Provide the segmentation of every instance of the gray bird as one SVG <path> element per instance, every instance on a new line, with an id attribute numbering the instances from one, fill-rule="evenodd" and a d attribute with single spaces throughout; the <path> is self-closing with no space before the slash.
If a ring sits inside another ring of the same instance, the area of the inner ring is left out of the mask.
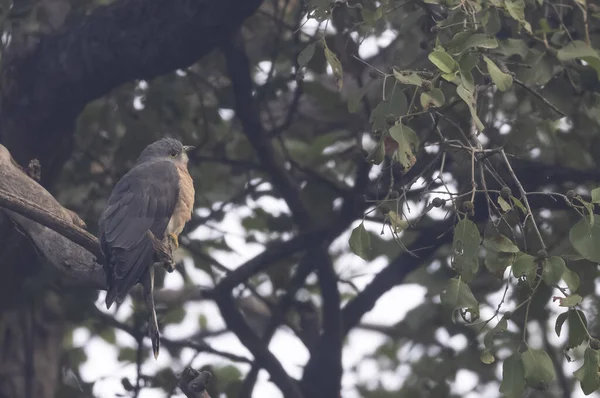
<path id="1" fill-rule="evenodd" d="M 153 264 L 157 262 L 162 263 L 170 273 L 175 269 L 171 254 L 172 247 L 178 247 L 178 237 L 185 225 L 190 220 L 193 209 L 195 193 L 192 179 L 187 168 L 188 160 L 187 151 L 194 147 L 184 146 L 176 139 L 165 138 L 148 145 L 141 153 L 132 169 L 120 179 L 114 188 L 99 221 L 99 239 L 102 252 L 105 258 L 104 266 L 108 289 L 106 297 L 106 305 L 109 309 L 113 302 L 122 303 L 130 289 L 137 283 L 142 284 L 146 303 L 150 312 L 149 329 L 155 359 L 159 352 L 159 334 L 153 298 L 154 272 Z"/>

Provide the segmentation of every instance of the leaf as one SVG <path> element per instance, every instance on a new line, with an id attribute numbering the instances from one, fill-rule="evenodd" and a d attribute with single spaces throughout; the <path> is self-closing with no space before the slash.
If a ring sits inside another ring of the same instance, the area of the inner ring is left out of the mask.
<path id="1" fill-rule="evenodd" d="M 591 348 L 586 348 L 584 355 L 584 363 L 580 368 L 573 373 L 576 379 L 580 381 L 581 388 L 585 395 L 589 395 L 600 388 L 600 375 L 598 374 L 598 370 L 600 363 L 598 351 L 594 350 Z"/>
<path id="2" fill-rule="evenodd" d="M 349 95 L 348 102 L 348 110 L 350 113 L 354 113 L 358 111 L 361 101 L 363 97 L 367 90 L 367 89 L 366 85 L 365 87 L 358 89 L 357 89 L 352 93 Z"/>
<path id="3" fill-rule="evenodd" d="M 557 256 L 553 256 L 545 260 L 543 268 L 542 277 L 547 286 L 553 286 L 557 284 L 561 280 L 563 275 L 566 268 L 565 263 L 563 259 Z"/>
<path id="4" fill-rule="evenodd" d="M 525 19 L 525 4 L 524 0 L 505 0 L 505 7 L 513 19 L 517 20 L 529 33 L 532 33 L 531 25 Z"/>
<path id="5" fill-rule="evenodd" d="M 393 73 L 395 77 L 400 83 L 408 85 L 415 85 L 420 87 L 423 82 L 421 77 L 416 73 L 412 71 L 398 71 L 394 69 Z"/>
<path id="6" fill-rule="evenodd" d="M 516 352 L 506 359 L 503 364 L 502 371 L 502 381 L 500 387 L 500 392 L 504 394 L 505 397 L 510 398 L 522 398 L 526 383 L 524 376 L 524 366 L 520 353 Z"/>
<path id="7" fill-rule="evenodd" d="M 462 100 L 468 105 L 471 115 L 477 126 L 477 127 L 481 133 L 483 131 L 484 127 L 480 119 L 478 118 L 475 107 L 475 103 L 473 93 L 469 91 L 461 84 L 457 86 L 457 93 Z"/>
<path id="8" fill-rule="evenodd" d="M 335 80 L 339 90 L 341 90 L 343 83 L 343 71 L 342 66 L 338 58 L 328 47 L 325 40 L 323 38 L 322 42 L 324 46 L 324 51 L 327 62 L 331 66 Z"/>
<path id="9" fill-rule="evenodd" d="M 516 279 L 528 273 L 535 268 L 535 258 L 532 256 L 527 254 L 523 254 L 516 259 L 512 267 L 513 274 Z"/>
<path id="10" fill-rule="evenodd" d="M 483 58 L 487 65 L 490 76 L 492 80 L 499 90 L 503 92 L 507 90 L 512 86 L 513 80 L 511 75 L 503 72 L 499 68 L 492 60 L 485 56 Z"/>
<path id="11" fill-rule="evenodd" d="M 478 314 L 479 304 L 473 295 L 468 285 L 458 278 L 453 278 L 448 281 L 448 283 L 441 293 L 440 297 L 442 305 L 443 305 L 453 310 L 462 309 L 466 308 Z"/>
<path id="12" fill-rule="evenodd" d="M 414 130 L 400 122 L 389 129 L 389 134 L 398 144 L 397 154 L 398 160 L 403 167 L 405 171 L 409 171 L 416 162 L 416 158 L 415 153 L 419 145 L 419 140 Z"/>
<path id="13" fill-rule="evenodd" d="M 485 265 L 488 270 L 494 274 L 499 278 L 502 278 L 507 267 L 511 266 L 514 262 L 516 258 L 515 254 L 511 253 L 504 253 L 500 252 L 488 251 L 485 258 Z"/>
<path id="14" fill-rule="evenodd" d="M 600 75 L 600 56 L 598 52 L 593 48 L 589 46 L 584 42 L 579 40 L 577 40 L 566 45 L 561 49 L 557 53 L 557 58 L 562 61 L 570 60 L 575 59 L 580 59 L 586 62 L 596 70 L 599 77 Z"/>
<path id="15" fill-rule="evenodd" d="M 483 242 L 484 247 L 488 250 L 498 252 L 513 253 L 517 253 L 521 251 L 519 249 L 510 239 L 503 235 L 496 235 L 496 236 L 485 238 Z"/>
<path id="16" fill-rule="evenodd" d="M 500 195 L 497 200 L 498 203 L 502 211 L 507 212 L 511 210 L 512 208 L 510 204 L 503 198 Z"/>
<path id="17" fill-rule="evenodd" d="M 565 298 L 560 299 L 560 301 L 559 305 L 563 307 L 573 307 L 577 305 L 582 301 L 582 297 L 577 294 L 573 294 Z"/>
<path id="18" fill-rule="evenodd" d="M 492 364 L 495 360 L 495 358 L 491 351 L 487 349 L 484 349 L 481 354 L 480 357 L 481 362 L 485 364 Z"/>
<path id="19" fill-rule="evenodd" d="M 569 311 L 568 309 L 567 311 L 558 315 L 555 325 L 555 331 L 558 337 L 560 337 L 560 336 L 564 322 L 567 320 Z"/>
<path id="20" fill-rule="evenodd" d="M 600 220 L 596 217 L 593 224 L 591 225 L 583 218 L 570 229 L 569 238 L 574 248 L 582 255 L 588 259 L 595 262 L 600 262 Z"/>
<path id="21" fill-rule="evenodd" d="M 445 51 L 437 50 L 430 53 L 428 57 L 431 62 L 440 69 L 443 73 L 449 74 L 453 72 L 457 69 L 458 65 L 456 61 L 447 53 Z"/>
<path id="22" fill-rule="evenodd" d="M 433 88 L 429 92 L 425 92 L 421 93 L 420 98 L 420 102 L 422 107 L 426 110 L 430 108 L 430 107 L 434 107 L 438 108 L 444 105 L 445 101 L 445 97 L 442 91 L 437 88 Z"/>
<path id="23" fill-rule="evenodd" d="M 315 53 L 316 43 L 311 43 L 306 47 L 302 50 L 298 56 L 297 61 L 299 68 L 301 68 L 307 65 L 310 60 L 311 60 Z"/>
<path id="24" fill-rule="evenodd" d="M 478 268 L 478 256 L 481 237 L 477 226 L 467 218 L 464 218 L 457 223 L 454 229 L 453 243 L 452 248 L 453 252 L 452 263 L 457 272 L 465 277 L 467 281 L 471 280 Z"/>
<path id="25" fill-rule="evenodd" d="M 408 105 L 405 94 L 399 89 L 395 89 L 393 92 L 392 97 L 385 101 L 380 102 L 376 108 L 372 112 L 369 120 L 372 125 L 373 130 L 385 130 L 388 128 L 386 121 L 387 116 L 391 114 L 399 117 L 405 115 L 407 111 Z"/>
<path id="26" fill-rule="evenodd" d="M 469 92 L 473 92 L 475 86 L 474 85 L 474 79 L 472 73 L 468 70 L 461 68 L 460 67 L 459 71 L 461 82 L 461 83 Z"/>
<path id="27" fill-rule="evenodd" d="M 135 363 L 136 361 L 137 353 L 137 349 L 128 347 L 124 347 L 119 350 L 119 352 L 117 360 L 121 362 L 130 362 Z"/>
<path id="28" fill-rule="evenodd" d="M 564 280 L 568 287 L 571 292 L 571 293 L 575 293 L 579 288 L 580 284 L 580 278 L 578 274 L 571 270 L 567 268 L 565 268 L 565 272 L 563 274 L 562 279 Z"/>
<path id="29" fill-rule="evenodd" d="M 546 390 L 548 386 L 555 378 L 555 370 L 551 359 L 547 353 L 543 350 L 532 349 L 530 348 L 522 354 L 522 359 L 526 383 L 531 387 L 538 390 Z"/>
<path id="30" fill-rule="evenodd" d="M 394 211 L 390 211 L 388 214 L 391 224 L 395 232 L 398 233 L 408 228 L 409 224 L 407 220 L 402 219 L 400 215 Z"/>
<path id="31" fill-rule="evenodd" d="M 495 327 L 488 332 L 484 338 L 484 344 L 486 348 L 491 349 L 493 346 L 493 340 L 496 335 L 506 332 L 508 327 L 508 322 L 505 317 L 502 317 L 500 321 L 497 323 Z"/>
<path id="32" fill-rule="evenodd" d="M 365 260 L 368 260 L 369 252 L 371 249 L 370 235 L 366 230 L 364 226 L 364 222 L 360 222 L 362 223 L 355 228 L 354 228 L 351 234 L 349 241 L 349 245 L 352 252 Z"/>
<path id="33" fill-rule="evenodd" d="M 600 187 L 592 190 L 591 193 L 592 203 L 600 203 Z"/>
<path id="34" fill-rule="evenodd" d="M 569 310 L 568 315 L 569 335 L 568 342 L 566 348 L 569 349 L 575 348 L 583 343 L 587 336 L 587 321 L 585 315 L 582 311 L 578 310 Z"/>
<path id="35" fill-rule="evenodd" d="M 511 195 L 510 198 L 513 205 L 520 209 L 523 213 L 523 214 L 527 214 L 528 213 L 527 210 L 520 200 L 515 197 Z"/>
<path id="36" fill-rule="evenodd" d="M 495 37 L 487 34 L 481 33 L 477 33 L 470 35 L 461 47 L 461 52 L 462 52 L 470 48 L 478 47 L 483 48 L 490 49 L 494 49 L 498 47 L 498 42 Z"/>

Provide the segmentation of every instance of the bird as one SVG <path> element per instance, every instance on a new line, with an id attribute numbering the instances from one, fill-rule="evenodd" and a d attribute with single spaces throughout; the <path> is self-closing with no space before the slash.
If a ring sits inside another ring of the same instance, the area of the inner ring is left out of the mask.
<path id="1" fill-rule="evenodd" d="M 188 152 L 193 146 L 185 146 L 178 140 L 171 138 L 163 138 L 148 145 L 141 153 L 133 166 L 115 185 L 99 219 L 98 237 L 104 259 L 104 269 L 106 276 L 107 291 L 105 303 L 108 310 L 115 301 L 121 304 L 132 287 L 138 283 L 142 284 L 145 299 L 150 315 L 148 327 L 153 349 L 154 357 L 158 358 L 159 348 L 159 334 L 153 296 L 154 280 L 154 263 L 162 263 L 168 272 L 173 272 L 175 265 L 172 259 L 172 249 L 179 246 L 178 238 L 185 225 L 191 218 L 194 205 L 195 191 L 193 181 L 188 170 Z"/>

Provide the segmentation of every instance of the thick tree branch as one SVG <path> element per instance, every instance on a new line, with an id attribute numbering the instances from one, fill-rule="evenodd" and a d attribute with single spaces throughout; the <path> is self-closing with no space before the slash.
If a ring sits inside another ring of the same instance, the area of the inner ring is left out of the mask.
<path id="1" fill-rule="evenodd" d="M 0 111 L 0 140 L 12 150 L 17 160 L 22 164 L 32 158 L 39 158 L 44 168 L 43 183 L 52 182 L 69 154 L 72 146 L 72 130 L 76 116 L 88 102 L 103 95 L 121 84 L 138 79 L 149 79 L 190 65 L 212 50 L 258 8 L 263 0 L 117 0 L 107 6 L 99 7 L 88 17 L 75 20 L 56 33 L 43 37 L 33 51 L 22 57 L 13 56 L 1 72 L 4 83 Z"/>
<path id="2" fill-rule="evenodd" d="M 290 378 L 278 360 L 268 349 L 256 335 L 248 325 L 241 314 L 237 309 L 234 301 L 229 292 L 225 292 L 216 297 L 216 301 L 228 328 L 233 331 L 243 344 L 248 348 L 255 358 L 269 373 L 273 381 L 282 392 L 286 398 L 302 398 L 303 396 L 296 382 Z"/>
<path id="3" fill-rule="evenodd" d="M 227 66 L 235 97 L 235 110 L 237 118 L 241 121 L 245 134 L 257 153 L 263 167 L 273 180 L 273 185 L 277 188 L 289 207 L 295 221 L 302 229 L 308 228 L 312 223 L 311 216 L 301 198 L 300 186 L 292 178 L 285 168 L 283 161 L 275 151 L 262 125 L 256 105 L 252 95 L 254 85 L 250 72 L 250 63 L 244 49 L 241 34 L 235 34 L 232 39 L 223 49 L 227 62 Z"/>

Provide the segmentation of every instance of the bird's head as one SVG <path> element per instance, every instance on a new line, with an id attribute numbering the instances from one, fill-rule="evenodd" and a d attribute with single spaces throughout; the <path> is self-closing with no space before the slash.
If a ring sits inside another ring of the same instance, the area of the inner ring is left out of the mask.
<path id="1" fill-rule="evenodd" d="M 172 138 L 164 138 L 149 145 L 144 149 L 138 158 L 136 163 L 139 164 L 147 161 L 163 159 L 169 160 L 175 163 L 180 163 L 187 165 L 189 158 L 186 152 L 195 147 L 182 145 L 180 141 Z"/>

